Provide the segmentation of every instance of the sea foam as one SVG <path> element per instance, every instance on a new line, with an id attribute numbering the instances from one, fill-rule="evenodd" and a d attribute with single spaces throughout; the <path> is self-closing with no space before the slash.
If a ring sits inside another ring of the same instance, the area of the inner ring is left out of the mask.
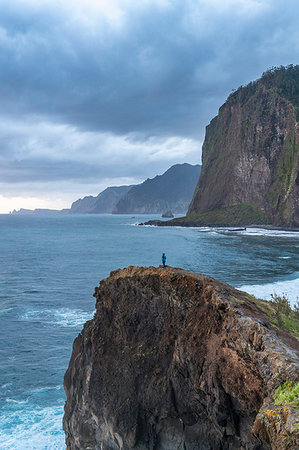
<path id="1" fill-rule="evenodd" d="M 284 295 L 286 295 L 290 302 L 292 306 L 299 300 L 299 277 L 292 280 L 281 281 L 259 285 L 243 285 L 237 288 L 248 293 L 255 296 L 255 297 L 267 300 L 271 300 L 271 294 Z"/>
<path id="2" fill-rule="evenodd" d="M 84 311 L 78 309 L 60 308 L 53 310 L 48 309 L 38 310 L 29 310 L 24 314 L 20 316 L 21 320 L 36 322 L 36 321 L 51 324 L 55 326 L 70 327 L 76 327 L 84 324 L 88 320 L 92 318 L 92 313 Z"/>
<path id="3" fill-rule="evenodd" d="M 62 428 L 63 404 L 58 406 L 39 409 L 28 408 L 20 409 L 12 413 L 5 417 L 0 417 L 0 448 L 7 450 L 57 450 L 65 449 L 64 438 L 64 434 Z M 13 428 L 13 434 L 11 431 Z"/>

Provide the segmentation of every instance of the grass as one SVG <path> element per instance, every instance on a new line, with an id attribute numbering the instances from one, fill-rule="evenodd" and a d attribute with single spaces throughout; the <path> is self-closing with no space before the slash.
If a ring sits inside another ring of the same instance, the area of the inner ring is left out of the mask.
<path id="1" fill-rule="evenodd" d="M 299 340 L 299 304 L 298 301 L 293 310 L 288 299 L 286 295 L 279 296 L 275 294 L 271 295 L 272 299 L 271 301 L 262 300 L 248 294 L 245 295 L 258 306 L 265 314 L 270 322 L 278 328 L 281 324 L 287 330 L 296 338 Z"/>
<path id="2" fill-rule="evenodd" d="M 287 381 L 277 388 L 274 394 L 273 399 L 274 397 L 274 402 L 276 405 L 289 406 L 296 408 L 299 408 L 299 382 L 295 383 L 291 381 Z"/>
<path id="3" fill-rule="evenodd" d="M 239 304 L 244 304 L 244 300 L 239 299 L 231 295 L 230 295 L 229 299 L 231 300 L 229 301 Z"/>
<path id="4" fill-rule="evenodd" d="M 241 203 L 235 205 L 229 206 L 198 214 L 193 213 L 187 216 L 174 220 L 177 222 L 188 223 L 188 222 L 198 226 L 244 226 L 253 224 L 256 225 L 262 225 L 269 224 L 269 220 L 263 212 L 255 210 L 249 203 Z"/>

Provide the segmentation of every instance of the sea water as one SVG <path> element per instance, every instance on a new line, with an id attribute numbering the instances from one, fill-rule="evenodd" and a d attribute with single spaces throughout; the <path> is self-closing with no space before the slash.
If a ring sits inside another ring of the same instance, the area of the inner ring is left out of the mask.
<path id="1" fill-rule="evenodd" d="M 73 340 L 80 331 L 84 322 L 93 316 L 95 301 L 93 297 L 94 287 L 112 270 L 130 265 L 143 266 L 159 266 L 162 252 L 166 252 L 167 264 L 205 274 L 229 283 L 262 298 L 269 298 L 272 293 L 287 293 L 293 303 L 299 295 L 299 270 L 298 265 L 299 233 L 256 229 L 249 229 L 245 231 L 231 231 L 226 229 L 153 227 L 136 225 L 155 216 L 83 215 L 31 216 L 0 215 L 0 449 L 32 450 L 37 449 L 65 449 L 62 422 L 64 401 L 63 378 L 71 353 Z"/>

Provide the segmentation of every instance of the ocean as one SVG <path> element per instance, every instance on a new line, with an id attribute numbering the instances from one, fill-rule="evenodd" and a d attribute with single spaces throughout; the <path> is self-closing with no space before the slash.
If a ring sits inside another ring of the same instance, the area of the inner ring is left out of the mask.
<path id="1" fill-rule="evenodd" d="M 140 222 L 160 217 L 155 216 L 109 215 L 78 215 L 34 216 L 0 215 L 0 387 L 0 449 L 28 450 L 41 449 L 64 449 L 64 434 L 62 430 L 62 420 L 65 397 L 63 386 L 63 376 L 67 368 L 71 353 L 73 340 L 80 331 L 84 322 L 93 317 L 95 301 L 93 297 L 94 287 L 113 270 L 131 265 L 144 266 L 156 266 L 160 264 L 162 251 L 166 253 L 168 265 L 206 274 L 231 284 L 261 298 L 270 299 L 273 293 L 286 293 L 293 304 L 299 295 L 299 233 L 273 230 L 251 229 L 239 232 L 218 229 L 136 226 Z"/>

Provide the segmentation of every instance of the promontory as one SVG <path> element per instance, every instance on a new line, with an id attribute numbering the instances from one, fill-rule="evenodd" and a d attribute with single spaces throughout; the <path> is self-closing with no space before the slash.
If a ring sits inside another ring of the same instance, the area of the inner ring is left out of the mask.
<path id="1" fill-rule="evenodd" d="M 238 89 L 231 94 L 219 110 L 218 114 L 207 127 L 202 152 L 202 170 L 186 217 L 166 222 L 168 225 L 199 226 L 227 226 L 268 225 L 286 227 L 299 227 L 299 66 L 278 67 L 268 71 L 258 80 Z M 165 225 L 164 222 L 154 224 Z"/>
<path id="2" fill-rule="evenodd" d="M 129 267 L 112 272 L 95 290 L 96 310 L 94 318 L 87 322 L 74 343 L 72 356 L 64 381 L 67 397 L 64 419 L 67 449 L 72 450 L 86 449 L 119 450 L 188 450 L 253 449 L 293 450 L 299 448 L 299 425 L 298 394 L 299 386 L 298 357 L 298 341 L 299 323 L 296 313 L 279 309 L 274 303 L 259 300 L 226 284 L 209 277 L 170 267 Z"/>

